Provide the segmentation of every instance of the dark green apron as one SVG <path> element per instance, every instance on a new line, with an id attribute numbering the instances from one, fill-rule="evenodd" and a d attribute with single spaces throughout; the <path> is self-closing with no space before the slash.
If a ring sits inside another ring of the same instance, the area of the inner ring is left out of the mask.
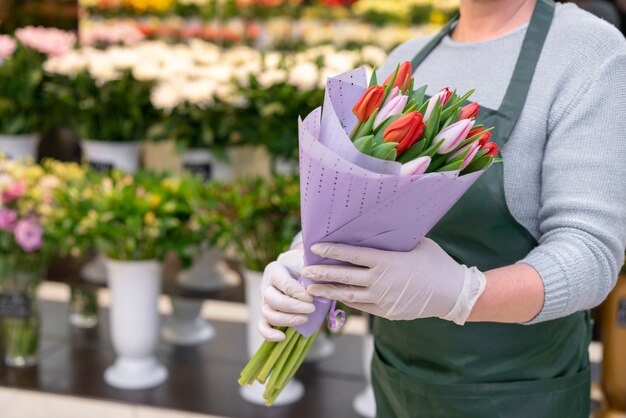
<path id="1" fill-rule="evenodd" d="M 372 378 L 376 396 L 378 418 L 420 417 L 471 418 L 511 417 L 536 418 L 573 418 L 589 416 L 590 388 L 588 349 L 591 328 L 587 312 L 581 312 L 567 317 L 534 325 L 487 323 L 467 323 L 464 327 L 437 318 L 409 321 L 390 321 L 375 317 L 373 329 L 376 345 L 372 368 Z M 506 205 L 502 164 L 494 164 L 428 235 L 460 262 L 484 271 L 512 264 L 526 256 L 539 243 L 512 216 Z M 507 92 L 499 110 L 482 109 L 477 121 L 487 126 L 495 126 L 494 141 L 502 148 L 511 134 L 524 106 L 539 57 L 554 15 L 555 6 L 553 1 L 539 0 L 531 21 Z M 417 68 L 453 27 L 453 21 L 414 58 L 413 68 Z"/>

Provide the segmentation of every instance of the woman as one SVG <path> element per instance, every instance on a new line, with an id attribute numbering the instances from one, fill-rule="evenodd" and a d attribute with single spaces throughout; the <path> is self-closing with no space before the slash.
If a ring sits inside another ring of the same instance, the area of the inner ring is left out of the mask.
<path id="1" fill-rule="evenodd" d="M 495 126 L 494 139 L 502 150 L 504 164 L 494 165 L 412 252 L 398 253 L 334 244 L 315 245 L 312 250 L 321 256 L 351 262 L 355 267 L 311 266 L 300 272 L 306 277 L 338 284 L 314 284 L 306 290 L 292 278 L 300 269 L 302 253 L 294 249 L 266 268 L 263 313 L 260 329 L 265 338 L 279 341 L 284 335 L 269 326 L 300 325 L 313 309 L 312 296 L 332 298 L 376 316 L 373 330 L 376 343 L 372 372 L 379 417 L 588 417 L 590 382 L 587 352 L 591 328 L 587 310 L 601 303 L 613 286 L 623 259 L 626 242 L 626 146 L 626 42 L 617 29 L 572 5 L 556 5 L 550 0 L 461 0 L 460 17 L 436 36 L 411 40 L 396 49 L 380 72 L 384 78 L 402 61 L 413 61 L 417 82 L 428 84 L 432 95 L 442 86 L 453 86 L 463 92 L 476 87 L 476 98 L 482 107 L 479 123 Z"/>

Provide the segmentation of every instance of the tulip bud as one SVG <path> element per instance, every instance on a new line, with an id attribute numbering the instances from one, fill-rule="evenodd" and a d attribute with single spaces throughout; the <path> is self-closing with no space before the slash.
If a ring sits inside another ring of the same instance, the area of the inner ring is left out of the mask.
<path id="1" fill-rule="evenodd" d="M 408 101 L 408 96 L 404 95 L 399 95 L 390 101 L 387 105 L 383 106 L 383 107 L 376 117 L 374 121 L 373 130 L 377 129 L 382 123 L 390 117 L 403 113 Z"/>
<path id="2" fill-rule="evenodd" d="M 468 134 L 467 138 L 471 138 L 481 133 L 482 131 L 482 135 L 480 135 L 477 139 L 477 140 L 481 146 L 485 145 L 492 137 L 492 135 L 490 131 L 486 131 L 484 128 L 480 127 L 481 128 L 475 128 L 471 130 Z"/>
<path id="3" fill-rule="evenodd" d="M 446 87 L 440 91 L 435 95 L 429 99 L 427 108 L 424 114 L 424 121 L 427 122 L 432 113 L 434 109 L 437 102 L 439 102 L 440 106 L 444 106 L 452 95 L 452 93 L 448 87 Z"/>
<path id="4" fill-rule="evenodd" d="M 384 88 L 381 86 L 372 86 L 364 93 L 353 109 L 353 113 L 356 115 L 359 122 L 366 122 L 376 109 L 378 109 L 382 102 L 384 95 Z"/>
<path id="5" fill-rule="evenodd" d="M 384 104 L 383 102 L 383 107 L 384 107 L 392 100 L 400 95 L 401 93 L 400 89 L 398 87 L 394 87 L 389 93 L 389 94 L 385 100 Z"/>
<path id="6" fill-rule="evenodd" d="M 478 115 L 480 108 L 479 104 L 475 102 L 468 104 L 461 109 L 460 120 L 465 119 L 474 118 Z"/>
<path id="7" fill-rule="evenodd" d="M 492 142 L 488 142 L 481 147 L 481 150 L 488 150 L 488 152 L 484 155 L 487 157 L 497 157 L 498 154 L 500 150 L 496 144 Z"/>
<path id="8" fill-rule="evenodd" d="M 480 149 L 480 146 L 478 142 L 475 141 L 469 144 L 468 144 L 457 151 L 447 160 L 448 163 L 452 161 L 457 157 L 462 154 L 467 152 L 466 156 L 464 157 L 463 162 L 460 169 L 461 170 L 465 169 L 471 162 L 474 158 Z"/>
<path id="9" fill-rule="evenodd" d="M 444 155 L 454 150 L 462 141 L 466 139 L 469 132 L 475 124 L 475 121 L 470 119 L 464 119 L 447 127 L 443 130 L 434 138 L 433 143 L 437 143 L 443 139 L 444 141 L 437 151 L 438 154 Z"/>
<path id="10" fill-rule="evenodd" d="M 399 155 L 415 144 L 422 134 L 425 128 L 424 122 L 421 114 L 417 112 L 412 112 L 399 118 L 388 126 L 383 135 L 384 142 L 394 142 L 398 143 L 397 151 Z"/>
<path id="11" fill-rule="evenodd" d="M 431 162 L 431 157 L 427 156 L 424 156 L 411 161 L 402 165 L 400 173 L 407 176 L 421 174 L 425 173 L 429 166 Z"/>
<path id="12" fill-rule="evenodd" d="M 400 89 L 400 91 L 405 92 L 410 88 L 411 84 L 412 76 L 413 72 L 411 62 L 407 61 L 401 64 L 397 72 L 396 78 L 393 87 L 396 87 Z M 390 84 L 394 74 L 393 72 L 387 79 L 384 84 L 385 87 Z"/>

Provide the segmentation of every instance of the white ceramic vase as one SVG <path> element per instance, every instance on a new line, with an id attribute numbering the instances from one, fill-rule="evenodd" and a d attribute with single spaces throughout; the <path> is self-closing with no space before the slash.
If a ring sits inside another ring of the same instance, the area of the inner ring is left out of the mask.
<path id="1" fill-rule="evenodd" d="M 4 154 L 11 159 L 19 159 L 27 157 L 35 159 L 36 155 L 37 139 L 37 135 L 33 134 L 25 134 L 21 135 L 0 135 L 0 152 Z"/>
<path id="2" fill-rule="evenodd" d="M 249 357 L 252 357 L 263 342 L 263 339 L 258 330 L 258 322 L 260 318 L 261 306 L 261 293 L 260 288 L 262 277 L 262 273 L 249 271 L 245 270 L 244 273 L 246 299 L 249 310 L 247 329 L 247 347 Z M 302 398 L 304 394 L 304 388 L 301 382 L 293 379 L 285 388 L 275 401 L 274 406 L 286 405 L 296 402 Z M 254 404 L 264 405 L 264 401 L 263 394 L 265 389 L 263 385 L 255 381 L 253 385 L 248 385 L 240 387 L 240 394 L 245 400 Z"/>
<path id="3" fill-rule="evenodd" d="M 120 169 L 131 174 L 135 173 L 139 167 L 141 143 L 137 141 L 129 142 L 120 142 L 93 140 L 82 140 L 82 146 L 85 157 L 88 162 L 97 169 L 104 171 L 114 168 Z"/>
<path id="4" fill-rule="evenodd" d="M 366 418 L 374 418 L 376 415 L 376 403 L 373 388 L 371 382 L 371 362 L 374 350 L 374 339 L 372 335 L 368 333 L 364 338 L 363 354 L 364 368 L 367 386 L 361 393 L 356 396 L 353 402 L 353 408 L 358 414 Z"/>
<path id="5" fill-rule="evenodd" d="M 109 288 L 111 293 L 110 324 L 112 340 L 117 356 L 115 363 L 106 369 L 104 379 L 111 386 L 122 389 L 143 389 L 157 386 L 166 380 L 168 375 L 167 369 L 156 360 L 155 353 L 159 337 L 159 322 L 158 301 L 161 285 L 162 264 L 156 261 L 124 261 L 106 260 Z"/>
<path id="6" fill-rule="evenodd" d="M 213 326 L 202 317 L 203 300 L 177 297 L 172 297 L 171 300 L 173 310 L 161 332 L 163 339 L 170 344 L 185 346 L 189 346 L 196 345 L 210 341 L 215 336 L 215 330 Z"/>

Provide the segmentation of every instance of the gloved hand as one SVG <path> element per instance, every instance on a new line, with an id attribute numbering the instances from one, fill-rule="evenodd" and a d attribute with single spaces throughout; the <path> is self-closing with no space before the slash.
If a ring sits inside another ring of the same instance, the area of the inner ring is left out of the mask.
<path id="1" fill-rule="evenodd" d="M 484 274 L 477 269 L 460 265 L 432 240 L 425 238 L 410 252 L 395 252 L 336 244 L 317 244 L 312 247 L 312 251 L 319 256 L 351 263 L 355 266 L 312 266 L 302 269 L 302 276 L 313 280 L 333 282 L 335 284 L 313 284 L 307 288 L 309 294 L 336 300 L 356 309 L 392 320 L 410 320 L 420 318 L 438 317 L 463 325 L 469 316 L 475 303 L 484 290 L 486 281 Z"/>
<path id="2" fill-rule="evenodd" d="M 304 253 L 302 249 L 294 249 L 280 255 L 277 260 L 269 264 L 265 269 L 261 285 L 262 301 L 261 317 L 258 326 L 261 335 L 268 341 L 282 341 L 286 334 L 270 326 L 287 326 L 292 327 L 304 324 L 308 319 L 308 314 L 314 312 L 313 298 L 308 294 L 306 290 L 297 280 L 299 273 L 303 266 Z"/>

